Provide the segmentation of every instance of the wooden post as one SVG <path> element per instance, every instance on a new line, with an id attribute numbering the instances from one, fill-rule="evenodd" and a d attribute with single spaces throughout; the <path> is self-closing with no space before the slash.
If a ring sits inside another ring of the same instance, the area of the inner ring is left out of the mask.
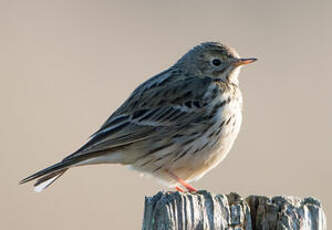
<path id="1" fill-rule="evenodd" d="M 223 194 L 215 194 L 204 191 L 200 191 L 196 193 L 160 192 L 152 197 L 145 197 L 145 204 L 143 226 L 142 230 L 225 230 L 309 230 L 327 230 L 325 215 L 319 201 L 313 198 L 300 199 L 293 197 L 289 197 L 279 196 L 271 198 L 260 196 L 250 196 L 243 200 L 237 193 Z"/>

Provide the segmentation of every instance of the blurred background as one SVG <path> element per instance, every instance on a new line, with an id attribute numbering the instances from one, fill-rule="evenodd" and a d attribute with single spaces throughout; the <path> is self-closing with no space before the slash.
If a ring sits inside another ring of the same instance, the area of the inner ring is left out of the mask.
<path id="1" fill-rule="evenodd" d="M 332 134 L 332 78 L 329 67 L 332 62 L 331 1 L 219 1 L 80 1 L 44 1 L 40 0 L 22 1 L 0 0 L 0 69 L 1 139 L 0 172 L 1 181 L 0 202 L 1 229 L 140 229 L 143 215 L 144 196 L 150 196 L 165 188 L 157 184 L 155 180 L 140 178 L 138 173 L 116 165 L 103 165 L 77 168 L 70 171 L 49 189 L 41 193 L 32 192 L 32 184 L 18 186 L 18 181 L 34 172 L 58 161 L 81 146 L 87 139 L 124 100 L 137 85 L 171 65 L 193 46 L 204 41 L 221 41 L 233 47 L 244 57 L 257 57 L 259 61 L 242 69 L 240 78 L 244 99 L 244 119 L 241 133 L 226 160 L 193 186 L 217 193 L 239 192 L 243 197 L 250 194 L 275 195 L 285 194 L 301 197 L 313 196 L 321 200 L 328 217 L 332 215 L 332 166 Z"/>

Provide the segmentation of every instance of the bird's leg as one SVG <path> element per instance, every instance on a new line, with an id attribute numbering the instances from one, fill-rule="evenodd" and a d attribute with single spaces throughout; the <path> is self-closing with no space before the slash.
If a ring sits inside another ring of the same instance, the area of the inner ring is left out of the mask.
<path id="1" fill-rule="evenodd" d="M 175 189 L 180 192 L 184 192 L 184 190 L 178 186 L 176 186 Z"/>
<path id="2" fill-rule="evenodd" d="M 197 192 L 197 189 L 196 189 L 189 184 L 187 183 L 183 180 L 168 170 L 165 171 L 172 177 L 172 178 L 178 182 L 183 186 L 190 192 Z M 178 185 L 176 188 L 179 192 L 178 188 L 179 188 Z M 180 189 L 183 191 L 181 188 Z"/>

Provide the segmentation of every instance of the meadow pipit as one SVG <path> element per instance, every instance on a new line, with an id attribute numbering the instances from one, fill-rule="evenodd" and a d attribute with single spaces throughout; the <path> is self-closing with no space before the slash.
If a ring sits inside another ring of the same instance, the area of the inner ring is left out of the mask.
<path id="1" fill-rule="evenodd" d="M 181 185 L 190 191 L 197 191 L 186 182 L 199 179 L 223 160 L 231 148 L 239 132 L 242 119 L 242 97 L 239 87 L 238 77 L 241 65 L 248 64 L 254 62 L 256 58 L 242 58 L 232 49 L 218 42 L 206 42 L 195 47 L 188 52 L 170 68 L 151 78 L 139 86 L 121 106 L 111 115 L 97 132 L 93 134 L 88 142 L 79 149 L 59 162 L 24 179 L 19 183 L 23 183 L 39 178 L 34 185 L 36 191 L 41 191 L 46 188 L 70 168 L 85 165 L 109 163 L 117 163 L 131 166 L 132 168 L 147 174 L 151 174 L 168 185 L 175 186 L 179 190 L 183 190 L 177 185 Z"/>

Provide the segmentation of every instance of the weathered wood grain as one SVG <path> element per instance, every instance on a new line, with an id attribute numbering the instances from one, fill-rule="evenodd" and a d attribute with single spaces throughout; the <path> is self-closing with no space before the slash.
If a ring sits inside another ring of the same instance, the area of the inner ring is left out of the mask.
<path id="1" fill-rule="evenodd" d="M 326 220 L 323 210 L 319 201 L 313 198 L 307 198 L 302 200 L 297 198 L 280 196 L 270 198 L 262 196 L 250 196 L 243 200 L 237 193 L 223 194 L 215 194 L 204 191 L 199 191 L 198 193 L 160 192 L 152 197 L 146 197 L 143 224 L 143 230 L 213 230 L 217 229 L 224 230 L 300 230 L 326 230 Z"/>

